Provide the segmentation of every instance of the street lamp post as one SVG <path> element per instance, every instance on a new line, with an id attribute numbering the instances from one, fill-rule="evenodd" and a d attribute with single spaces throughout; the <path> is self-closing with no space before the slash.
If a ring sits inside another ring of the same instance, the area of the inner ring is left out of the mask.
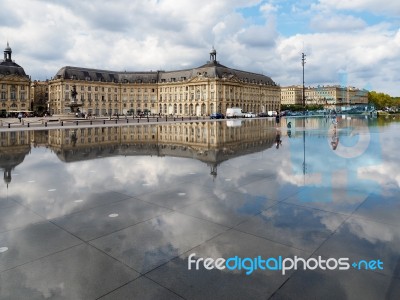
<path id="1" fill-rule="evenodd" d="M 303 81 L 302 92 L 303 110 L 303 115 L 305 115 L 305 88 L 304 71 L 304 66 L 306 62 L 305 63 L 306 57 L 306 56 L 303 52 L 302 55 L 302 72 L 303 78 L 302 76 L 303 80 L 302 78 Z"/>
<path id="2" fill-rule="evenodd" d="M 305 183 L 306 166 L 305 143 L 305 88 L 304 71 L 305 59 L 306 56 L 303 52 L 302 55 L 302 73 L 303 77 L 302 79 L 303 83 L 302 90 L 303 110 L 303 173 L 304 185 Z"/>

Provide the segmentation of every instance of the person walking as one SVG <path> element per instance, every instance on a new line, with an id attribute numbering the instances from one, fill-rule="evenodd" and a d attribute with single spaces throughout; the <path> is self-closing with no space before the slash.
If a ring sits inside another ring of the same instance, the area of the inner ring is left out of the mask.
<path id="1" fill-rule="evenodd" d="M 276 121 L 276 125 L 280 124 L 280 115 L 278 109 L 276 112 L 276 119 L 275 117 Z"/>

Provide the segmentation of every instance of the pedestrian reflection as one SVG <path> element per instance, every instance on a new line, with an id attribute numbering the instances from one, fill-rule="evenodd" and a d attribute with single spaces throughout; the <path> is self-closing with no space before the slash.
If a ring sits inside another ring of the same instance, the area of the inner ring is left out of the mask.
<path id="1" fill-rule="evenodd" d="M 338 146 L 339 142 L 339 137 L 337 131 L 337 121 L 335 120 L 336 121 L 332 121 L 333 125 L 333 132 L 331 140 L 331 146 L 333 150 L 336 150 Z"/>
<path id="2" fill-rule="evenodd" d="M 276 145 L 276 149 L 279 149 L 279 145 L 280 146 L 282 145 L 281 134 L 280 130 L 277 130 L 276 133 L 275 143 Z"/>

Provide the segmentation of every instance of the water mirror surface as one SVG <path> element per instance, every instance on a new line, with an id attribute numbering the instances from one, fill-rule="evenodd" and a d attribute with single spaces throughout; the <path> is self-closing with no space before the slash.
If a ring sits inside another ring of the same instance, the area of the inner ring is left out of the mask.
<path id="1" fill-rule="evenodd" d="M 143 125 L 63 128 L 48 130 L 0 131 L 0 167 L 4 175 L 0 188 L 0 299 L 18 298 L 35 299 L 50 298 L 83 299 L 137 297 L 181 299 L 234 298 L 295 298 L 300 288 L 305 298 L 354 298 L 355 293 L 362 293 L 364 298 L 398 298 L 400 294 L 400 232 L 399 159 L 398 155 L 400 123 L 395 119 L 388 119 L 344 116 L 337 118 L 286 118 L 277 126 L 274 119 L 266 119 L 189 122 Z M 314 258 L 347 257 L 350 262 L 381 260 L 384 268 L 337 270 L 293 270 L 283 276 L 279 271 L 256 270 L 248 276 L 244 271 L 217 270 L 188 270 L 188 256 L 195 252 L 197 257 L 293 257 Z"/>

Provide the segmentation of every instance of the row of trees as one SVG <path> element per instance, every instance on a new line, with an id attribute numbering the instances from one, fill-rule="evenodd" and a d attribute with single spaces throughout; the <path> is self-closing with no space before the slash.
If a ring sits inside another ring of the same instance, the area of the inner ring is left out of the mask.
<path id="1" fill-rule="evenodd" d="M 281 106 L 281 110 L 284 111 L 284 110 L 297 111 L 303 111 L 303 106 L 299 104 L 288 105 L 282 104 Z M 305 109 L 309 111 L 320 110 L 324 109 L 324 106 L 322 105 L 312 104 L 314 105 L 306 105 L 306 107 Z"/>
<path id="2" fill-rule="evenodd" d="M 400 107 L 400 97 L 391 97 L 390 95 L 383 93 L 379 93 L 375 91 L 370 91 L 368 94 L 368 102 L 372 104 L 374 104 L 375 108 L 380 110 L 384 110 L 388 108 L 392 110 L 398 110 Z"/>

